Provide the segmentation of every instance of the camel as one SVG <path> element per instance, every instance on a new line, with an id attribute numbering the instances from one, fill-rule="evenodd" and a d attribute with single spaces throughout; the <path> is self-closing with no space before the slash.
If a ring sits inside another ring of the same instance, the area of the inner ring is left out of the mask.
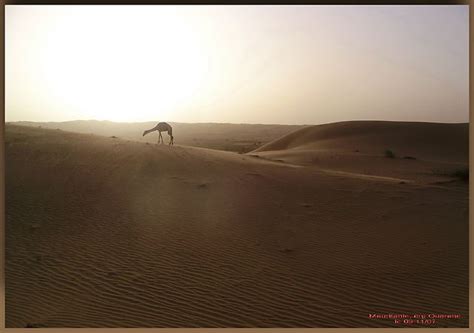
<path id="1" fill-rule="evenodd" d="M 143 133 L 143 137 L 144 136 L 149 133 L 154 131 L 158 131 L 159 133 L 158 143 L 160 143 L 160 138 L 163 145 L 163 138 L 161 132 L 167 132 L 170 137 L 170 140 L 169 145 L 173 145 L 174 143 L 174 138 L 172 134 L 172 128 L 168 123 L 164 122 L 159 122 L 154 128 L 147 130 L 146 129 Z"/>

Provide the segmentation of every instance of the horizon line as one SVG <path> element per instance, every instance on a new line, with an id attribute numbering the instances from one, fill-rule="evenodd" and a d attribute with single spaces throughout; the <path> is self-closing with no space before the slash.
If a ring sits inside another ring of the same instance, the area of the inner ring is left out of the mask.
<path id="1" fill-rule="evenodd" d="M 260 123 L 230 122 L 214 122 L 210 121 L 204 122 L 193 122 L 171 121 L 166 122 L 177 124 L 206 124 L 239 125 L 260 125 L 283 126 L 314 126 L 319 125 L 340 123 L 349 122 L 394 122 L 417 123 L 427 123 L 450 124 L 469 124 L 471 120 L 454 122 L 436 121 L 414 120 L 391 120 L 369 119 L 355 119 L 351 120 L 344 120 L 328 122 L 315 123 L 293 124 L 271 123 Z M 118 124 L 137 124 L 155 122 L 161 122 L 158 120 L 134 121 L 116 121 L 110 120 L 88 119 L 74 119 L 76 120 L 52 121 L 36 121 L 26 120 L 4 121 L 5 125 L 8 123 L 18 123 L 22 122 L 37 123 L 58 123 L 56 124 L 72 122 L 106 122 Z"/>

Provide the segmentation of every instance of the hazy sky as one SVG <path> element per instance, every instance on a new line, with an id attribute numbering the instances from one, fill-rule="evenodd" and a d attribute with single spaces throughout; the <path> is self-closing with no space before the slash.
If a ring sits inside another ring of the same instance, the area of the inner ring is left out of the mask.
<path id="1" fill-rule="evenodd" d="M 6 101 L 6 120 L 57 121 L 92 119 L 120 121 L 161 121 L 308 124 L 361 119 L 468 122 L 468 6 L 140 6 L 9 6 L 5 9 Z"/>

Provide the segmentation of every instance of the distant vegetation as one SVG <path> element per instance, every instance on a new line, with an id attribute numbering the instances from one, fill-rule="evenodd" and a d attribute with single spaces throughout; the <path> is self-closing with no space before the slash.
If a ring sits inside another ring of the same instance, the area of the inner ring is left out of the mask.
<path id="1" fill-rule="evenodd" d="M 442 170 L 436 169 L 432 172 L 436 175 L 448 177 L 457 178 L 457 179 L 467 183 L 469 180 L 469 169 L 468 167 L 464 167 L 453 171 Z"/>
<path id="2" fill-rule="evenodd" d="M 394 155 L 393 151 L 389 150 L 385 150 L 385 157 L 390 158 L 395 158 L 395 153 Z"/>
<path id="3" fill-rule="evenodd" d="M 450 176 L 453 177 L 457 178 L 465 182 L 468 182 L 469 180 L 469 168 L 466 167 L 466 168 L 459 169 L 451 173 Z"/>

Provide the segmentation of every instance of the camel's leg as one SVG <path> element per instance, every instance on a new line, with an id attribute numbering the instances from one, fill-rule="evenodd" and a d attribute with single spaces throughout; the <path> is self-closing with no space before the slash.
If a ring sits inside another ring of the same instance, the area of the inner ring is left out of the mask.
<path id="1" fill-rule="evenodd" d="M 163 139 L 162 134 L 160 130 L 159 135 L 159 141 L 161 138 L 161 144 L 165 143 L 163 141 Z"/>

